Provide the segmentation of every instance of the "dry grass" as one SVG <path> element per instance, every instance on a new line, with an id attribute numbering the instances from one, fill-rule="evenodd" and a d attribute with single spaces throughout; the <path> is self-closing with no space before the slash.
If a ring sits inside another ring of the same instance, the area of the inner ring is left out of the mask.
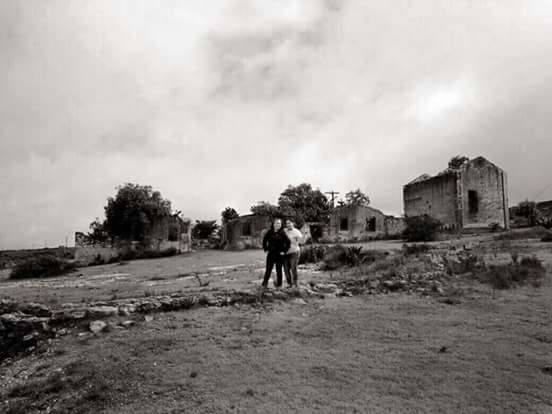
<path id="1" fill-rule="evenodd" d="M 8 393 L 9 400 L 5 413 L 10 414 L 20 414 L 38 411 L 65 413 L 79 413 L 92 412 L 91 407 L 100 408 L 108 400 L 109 388 L 98 368 L 91 363 L 80 359 L 69 364 L 63 369 L 55 371 L 44 377 L 21 383 L 13 387 Z M 41 368 L 38 373 L 45 368 Z"/>

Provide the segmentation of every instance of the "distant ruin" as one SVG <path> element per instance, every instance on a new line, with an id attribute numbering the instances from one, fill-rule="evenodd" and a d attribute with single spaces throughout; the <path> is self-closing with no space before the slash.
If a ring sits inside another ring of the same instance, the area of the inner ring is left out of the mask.
<path id="1" fill-rule="evenodd" d="M 478 157 L 471 160 L 465 159 L 460 164 L 451 163 L 447 169 L 435 176 L 423 175 L 410 182 L 403 187 L 404 210 L 406 217 L 417 216 L 426 214 L 440 221 L 445 230 L 469 232 L 497 227 L 504 229 L 509 229 L 509 220 L 507 176 L 503 170 L 483 157 Z"/>
<path id="2" fill-rule="evenodd" d="M 267 215 L 260 215 L 251 214 L 241 216 L 237 218 L 223 223 L 221 235 L 221 243 L 225 250 L 240 250 L 248 248 L 262 248 L 262 242 L 265 232 L 270 228 L 271 222 L 271 218 Z"/>
<path id="3" fill-rule="evenodd" d="M 81 232 L 75 232 L 75 260 L 80 265 L 86 265 L 104 263 L 115 261 L 128 256 L 139 256 L 146 253 L 160 253 L 172 250 L 176 254 L 187 252 L 191 250 L 191 221 L 188 219 L 184 219 L 176 215 L 172 215 L 158 220 L 151 224 L 143 241 L 125 240 L 107 240 L 103 242 L 99 242 L 92 239 L 87 235 Z"/>
<path id="4" fill-rule="evenodd" d="M 356 205 L 349 206 L 345 205 L 336 207 L 331 214 L 328 234 L 331 239 L 336 239 L 340 241 L 360 241 L 367 240 L 379 237 L 393 237 L 400 236 L 405 226 L 404 219 L 397 217 L 386 215 L 381 211 L 370 206 Z"/>

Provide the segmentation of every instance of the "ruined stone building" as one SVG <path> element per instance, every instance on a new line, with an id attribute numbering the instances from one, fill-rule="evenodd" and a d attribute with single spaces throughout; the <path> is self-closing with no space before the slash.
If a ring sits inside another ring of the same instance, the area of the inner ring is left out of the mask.
<path id="1" fill-rule="evenodd" d="M 221 235 L 221 242 L 225 249 L 230 250 L 239 250 L 247 248 L 261 248 L 264 235 L 271 225 L 271 221 L 270 216 L 249 214 L 241 216 L 237 218 L 223 223 Z"/>
<path id="2" fill-rule="evenodd" d="M 403 188 L 404 210 L 406 217 L 417 216 L 426 214 L 439 220 L 443 225 L 444 229 L 456 231 L 464 231 L 488 229 L 497 225 L 504 229 L 509 229 L 509 220 L 507 175 L 503 170 L 483 157 L 478 157 L 471 160 L 466 160 L 460 165 L 451 165 L 444 171 L 434 176 L 425 174 L 406 184 Z"/>
<path id="3" fill-rule="evenodd" d="M 92 263 L 104 262 L 108 262 L 129 254 L 131 252 L 139 253 L 144 252 L 162 252 L 173 248 L 178 254 L 191 251 L 191 220 L 182 218 L 177 215 L 171 215 L 157 220 L 150 225 L 146 232 L 146 235 L 143 241 L 125 240 L 107 240 L 103 242 L 99 242 L 92 240 L 85 234 L 81 232 L 75 232 L 75 260 L 81 265 L 88 265 Z"/>
<path id="4" fill-rule="evenodd" d="M 400 235 L 404 229 L 404 220 L 401 218 L 385 215 L 382 211 L 368 206 L 358 205 L 352 205 L 350 206 L 339 206 L 334 209 L 330 217 L 330 222 L 328 232 L 330 238 L 338 239 L 343 241 L 366 240 L 380 236 L 387 236 L 391 237 Z"/>

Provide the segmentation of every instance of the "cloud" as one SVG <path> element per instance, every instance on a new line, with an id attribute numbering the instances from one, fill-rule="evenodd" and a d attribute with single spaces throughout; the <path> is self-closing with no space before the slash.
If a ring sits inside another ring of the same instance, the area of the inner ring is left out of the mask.
<path id="1" fill-rule="evenodd" d="M 307 181 L 324 190 L 346 191 L 359 187 L 369 194 L 375 207 L 397 214 L 402 212 L 401 185 L 419 174 L 440 171 L 454 154 L 485 155 L 509 172 L 511 202 L 532 196 L 547 186 L 549 144 L 552 59 L 552 3 L 516 0 L 496 1 L 441 0 L 407 1 L 268 0 L 261 2 L 250 0 L 189 1 L 97 0 L 77 6 L 66 0 L 46 0 L 36 4 L 15 0 L 0 2 L 0 183 L 6 196 L 0 204 L 0 248 L 29 246 L 45 240 L 56 245 L 103 213 L 102 207 L 117 185 L 130 181 L 152 185 L 173 201 L 173 206 L 194 218 L 214 218 L 229 204 L 244 213 L 258 200 L 274 201 L 287 185 Z M 552 190 L 546 190 L 540 197 L 552 198 Z"/>

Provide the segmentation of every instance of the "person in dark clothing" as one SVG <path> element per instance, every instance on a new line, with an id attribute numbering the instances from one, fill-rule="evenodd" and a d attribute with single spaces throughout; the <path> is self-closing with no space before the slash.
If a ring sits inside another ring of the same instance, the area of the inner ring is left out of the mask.
<path id="1" fill-rule="evenodd" d="M 266 262 L 266 269 L 262 285 L 263 287 L 267 287 L 274 266 L 276 266 L 276 272 L 277 278 L 274 286 L 278 288 L 282 286 L 282 270 L 286 253 L 290 246 L 290 241 L 283 230 L 281 219 L 275 219 L 272 224 L 271 228 L 265 235 L 263 239 L 263 250 L 267 253 Z"/>

